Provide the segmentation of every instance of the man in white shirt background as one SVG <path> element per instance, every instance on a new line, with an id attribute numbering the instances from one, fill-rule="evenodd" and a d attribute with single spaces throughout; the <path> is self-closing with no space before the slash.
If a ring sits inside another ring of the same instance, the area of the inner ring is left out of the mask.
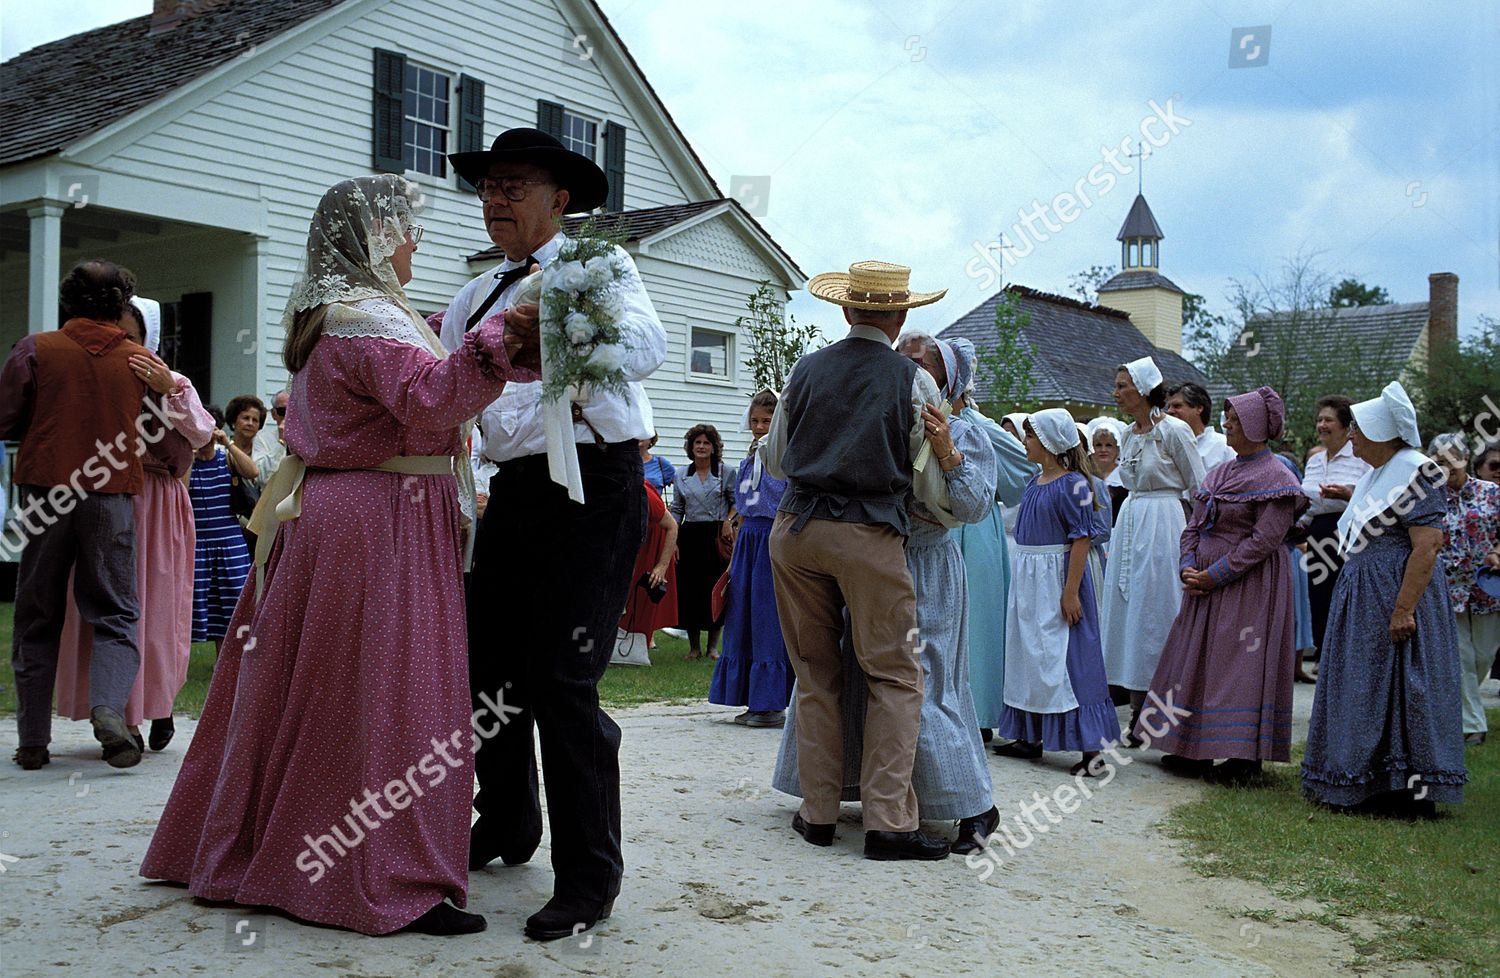
<path id="1" fill-rule="evenodd" d="M 469 589 L 470 684 L 476 707 L 499 715 L 495 728 L 482 732 L 476 762 L 478 819 L 470 834 L 470 869 L 478 870 L 497 858 L 512 866 L 529 861 L 540 842 L 542 827 L 533 729 L 539 732 L 555 880 L 553 898 L 526 922 L 526 935 L 541 941 L 573 936 L 609 916 L 622 879 L 618 727 L 600 707 L 596 686 L 609 662 L 645 526 L 645 494 L 639 440 L 651 436 L 654 422 L 642 382 L 666 359 L 666 335 L 632 262 L 619 250 L 630 271 L 619 283 L 626 391 L 593 393 L 573 406 L 574 431 L 585 502 L 576 504 L 548 474 L 540 382 L 511 384 L 481 415 L 481 461 L 497 466 L 478 531 Z M 607 179 L 597 165 L 536 129 L 513 129 L 499 135 L 490 151 L 450 155 L 454 170 L 476 187 L 489 237 L 505 252 L 506 261 L 462 288 L 445 314 L 440 338 L 449 350 L 460 347 L 469 328 L 503 316 L 508 333 L 536 331 L 539 311 L 534 303 L 511 305 L 517 284 L 531 269 L 552 263 L 566 240 L 558 227 L 563 214 L 592 211 L 607 199 Z"/>
<path id="2" fill-rule="evenodd" d="M 281 390 L 272 399 L 271 415 L 275 422 L 275 427 L 264 425 L 254 438 L 252 449 L 252 458 L 258 470 L 257 484 L 263 489 L 285 456 L 286 448 L 282 427 L 286 414 L 289 395 L 288 390 Z"/>
<path id="3" fill-rule="evenodd" d="M 1188 382 L 1169 388 L 1166 412 L 1188 424 L 1193 431 L 1198 452 L 1203 463 L 1205 475 L 1218 465 L 1235 457 L 1235 452 L 1229 448 L 1225 436 L 1211 426 L 1212 405 L 1210 397 L 1205 388 L 1195 383 Z"/>
<path id="4" fill-rule="evenodd" d="M 1370 465 L 1354 455 L 1349 429 L 1353 421 L 1350 398 L 1331 394 L 1318 400 L 1315 424 L 1322 450 L 1311 455 L 1306 462 L 1302 488 L 1312 503 L 1297 524 L 1309 533 L 1304 561 L 1308 573 L 1314 644 L 1321 650 L 1325 633 L 1331 598 L 1343 561 L 1338 552 L 1337 525 L 1360 478 L 1370 470 Z"/>

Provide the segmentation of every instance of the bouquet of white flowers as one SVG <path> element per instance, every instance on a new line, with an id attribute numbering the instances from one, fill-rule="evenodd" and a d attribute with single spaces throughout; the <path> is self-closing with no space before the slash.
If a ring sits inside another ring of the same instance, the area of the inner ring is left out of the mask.
<path id="1" fill-rule="evenodd" d="M 542 272 L 540 300 L 540 325 L 543 362 L 543 399 L 576 398 L 585 386 L 594 390 L 620 392 L 626 387 L 623 369 L 628 350 L 619 323 L 623 306 L 617 285 L 629 271 L 629 262 L 612 242 L 603 237 L 583 236 L 566 240 L 554 263 Z"/>

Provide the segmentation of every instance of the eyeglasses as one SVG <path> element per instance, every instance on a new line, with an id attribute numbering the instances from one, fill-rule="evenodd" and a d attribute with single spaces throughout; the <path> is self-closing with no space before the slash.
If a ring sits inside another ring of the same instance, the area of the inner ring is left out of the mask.
<path id="1" fill-rule="evenodd" d="M 425 230 L 423 226 L 419 225 L 412 225 L 409 229 L 409 235 L 414 246 L 419 245 Z"/>
<path id="2" fill-rule="evenodd" d="M 476 187 L 476 194 L 481 201 L 488 202 L 498 193 L 511 201 L 521 201 L 528 193 L 527 187 L 534 185 L 550 185 L 550 181 L 541 179 L 518 177 L 483 178 Z"/>

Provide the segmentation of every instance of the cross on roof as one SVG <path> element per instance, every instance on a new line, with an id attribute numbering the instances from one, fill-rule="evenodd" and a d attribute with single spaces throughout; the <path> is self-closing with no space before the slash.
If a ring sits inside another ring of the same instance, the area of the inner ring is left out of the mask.
<path id="1" fill-rule="evenodd" d="M 1127 158 L 1138 159 L 1141 161 L 1137 168 L 1138 184 L 1138 195 L 1142 193 L 1143 181 L 1144 162 L 1151 154 L 1151 148 L 1137 139 L 1137 152 L 1127 154 Z"/>

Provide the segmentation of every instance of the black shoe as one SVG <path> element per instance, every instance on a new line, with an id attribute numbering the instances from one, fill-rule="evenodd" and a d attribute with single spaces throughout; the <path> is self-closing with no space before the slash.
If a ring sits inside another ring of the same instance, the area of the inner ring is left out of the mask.
<path id="1" fill-rule="evenodd" d="M 1486 732 L 1476 732 L 1465 736 L 1464 741 L 1466 746 L 1476 747 L 1485 743 L 1486 737 Z"/>
<path id="2" fill-rule="evenodd" d="M 823 847 L 827 847 L 833 845 L 835 827 L 834 823 L 823 824 L 806 822 L 799 813 L 794 814 L 792 825 L 795 832 L 811 844 Z"/>
<path id="3" fill-rule="evenodd" d="M 992 752 L 999 756 L 1020 759 L 1034 760 L 1042 758 L 1043 753 L 1042 743 L 1031 743 L 1020 740 L 1015 740 L 1005 744 L 992 746 Z"/>
<path id="4" fill-rule="evenodd" d="M 994 732 L 993 728 L 981 728 L 980 731 L 983 743 L 987 744 L 991 742 L 993 738 Z"/>
<path id="5" fill-rule="evenodd" d="M 471 828 L 468 868 L 472 870 L 480 870 L 499 857 L 506 866 L 516 866 L 530 861 L 540 843 L 541 835 L 539 826 L 534 834 L 525 839 L 519 844 L 507 844 L 492 837 L 486 827 L 482 816 Z"/>
<path id="6" fill-rule="evenodd" d="M 111 767 L 122 768 L 134 766 L 141 760 L 142 750 L 129 732 L 122 716 L 117 712 L 105 706 L 92 708 L 90 717 L 95 737 L 103 746 L 103 758 Z"/>
<path id="7" fill-rule="evenodd" d="M 24 770 L 37 770 L 50 762 L 50 755 L 47 747 L 17 747 L 12 759 Z"/>
<path id="8" fill-rule="evenodd" d="M 785 711 L 760 711 L 749 713 L 744 725 L 754 728 L 783 728 L 785 724 Z"/>
<path id="9" fill-rule="evenodd" d="M 132 732 L 130 735 L 138 750 L 144 754 L 146 744 L 141 734 L 137 732 Z"/>
<path id="10" fill-rule="evenodd" d="M 1209 759 L 1200 760 L 1188 758 L 1172 754 L 1163 754 L 1161 763 L 1163 768 L 1176 774 L 1191 777 L 1204 777 L 1213 769 L 1213 761 Z"/>
<path id="11" fill-rule="evenodd" d="M 949 856 L 949 846 L 945 841 L 933 839 L 919 831 L 900 832 L 878 831 L 866 831 L 863 856 L 867 859 L 884 861 L 905 860 L 941 860 Z"/>
<path id="12" fill-rule="evenodd" d="M 603 903 L 586 899 L 552 897 L 542 909 L 527 919 L 524 930 L 525 936 L 540 941 L 548 941 L 577 935 L 593 928 L 598 922 L 608 919 L 611 914 L 614 902 L 613 898 Z"/>
<path id="13" fill-rule="evenodd" d="M 1260 760 L 1229 759 L 1222 762 L 1203 774 L 1204 780 L 1223 785 L 1241 785 L 1258 779 L 1262 773 L 1262 766 Z"/>
<path id="14" fill-rule="evenodd" d="M 174 737 L 175 729 L 172 717 L 152 720 L 148 740 L 151 750 L 159 752 L 164 749 Z"/>
<path id="15" fill-rule="evenodd" d="M 992 806 L 990 810 L 980 815 L 964 819 L 959 822 L 958 838 L 950 845 L 950 852 L 961 855 L 983 849 L 988 837 L 998 828 L 999 816 L 998 809 Z"/>
<path id="16" fill-rule="evenodd" d="M 452 936 L 478 933 L 484 931 L 487 925 L 486 919 L 482 915 L 470 913 L 460 910 L 444 901 L 437 904 L 411 923 L 400 929 L 403 932 L 417 933 L 436 936 Z"/>
<path id="17" fill-rule="evenodd" d="M 1126 728 L 1126 732 L 1122 742 L 1124 746 L 1131 748 L 1138 748 L 1144 745 L 1145 741 L 1134 732 L 1140 716 L 1141 708 L 1134 708 Z"/>

